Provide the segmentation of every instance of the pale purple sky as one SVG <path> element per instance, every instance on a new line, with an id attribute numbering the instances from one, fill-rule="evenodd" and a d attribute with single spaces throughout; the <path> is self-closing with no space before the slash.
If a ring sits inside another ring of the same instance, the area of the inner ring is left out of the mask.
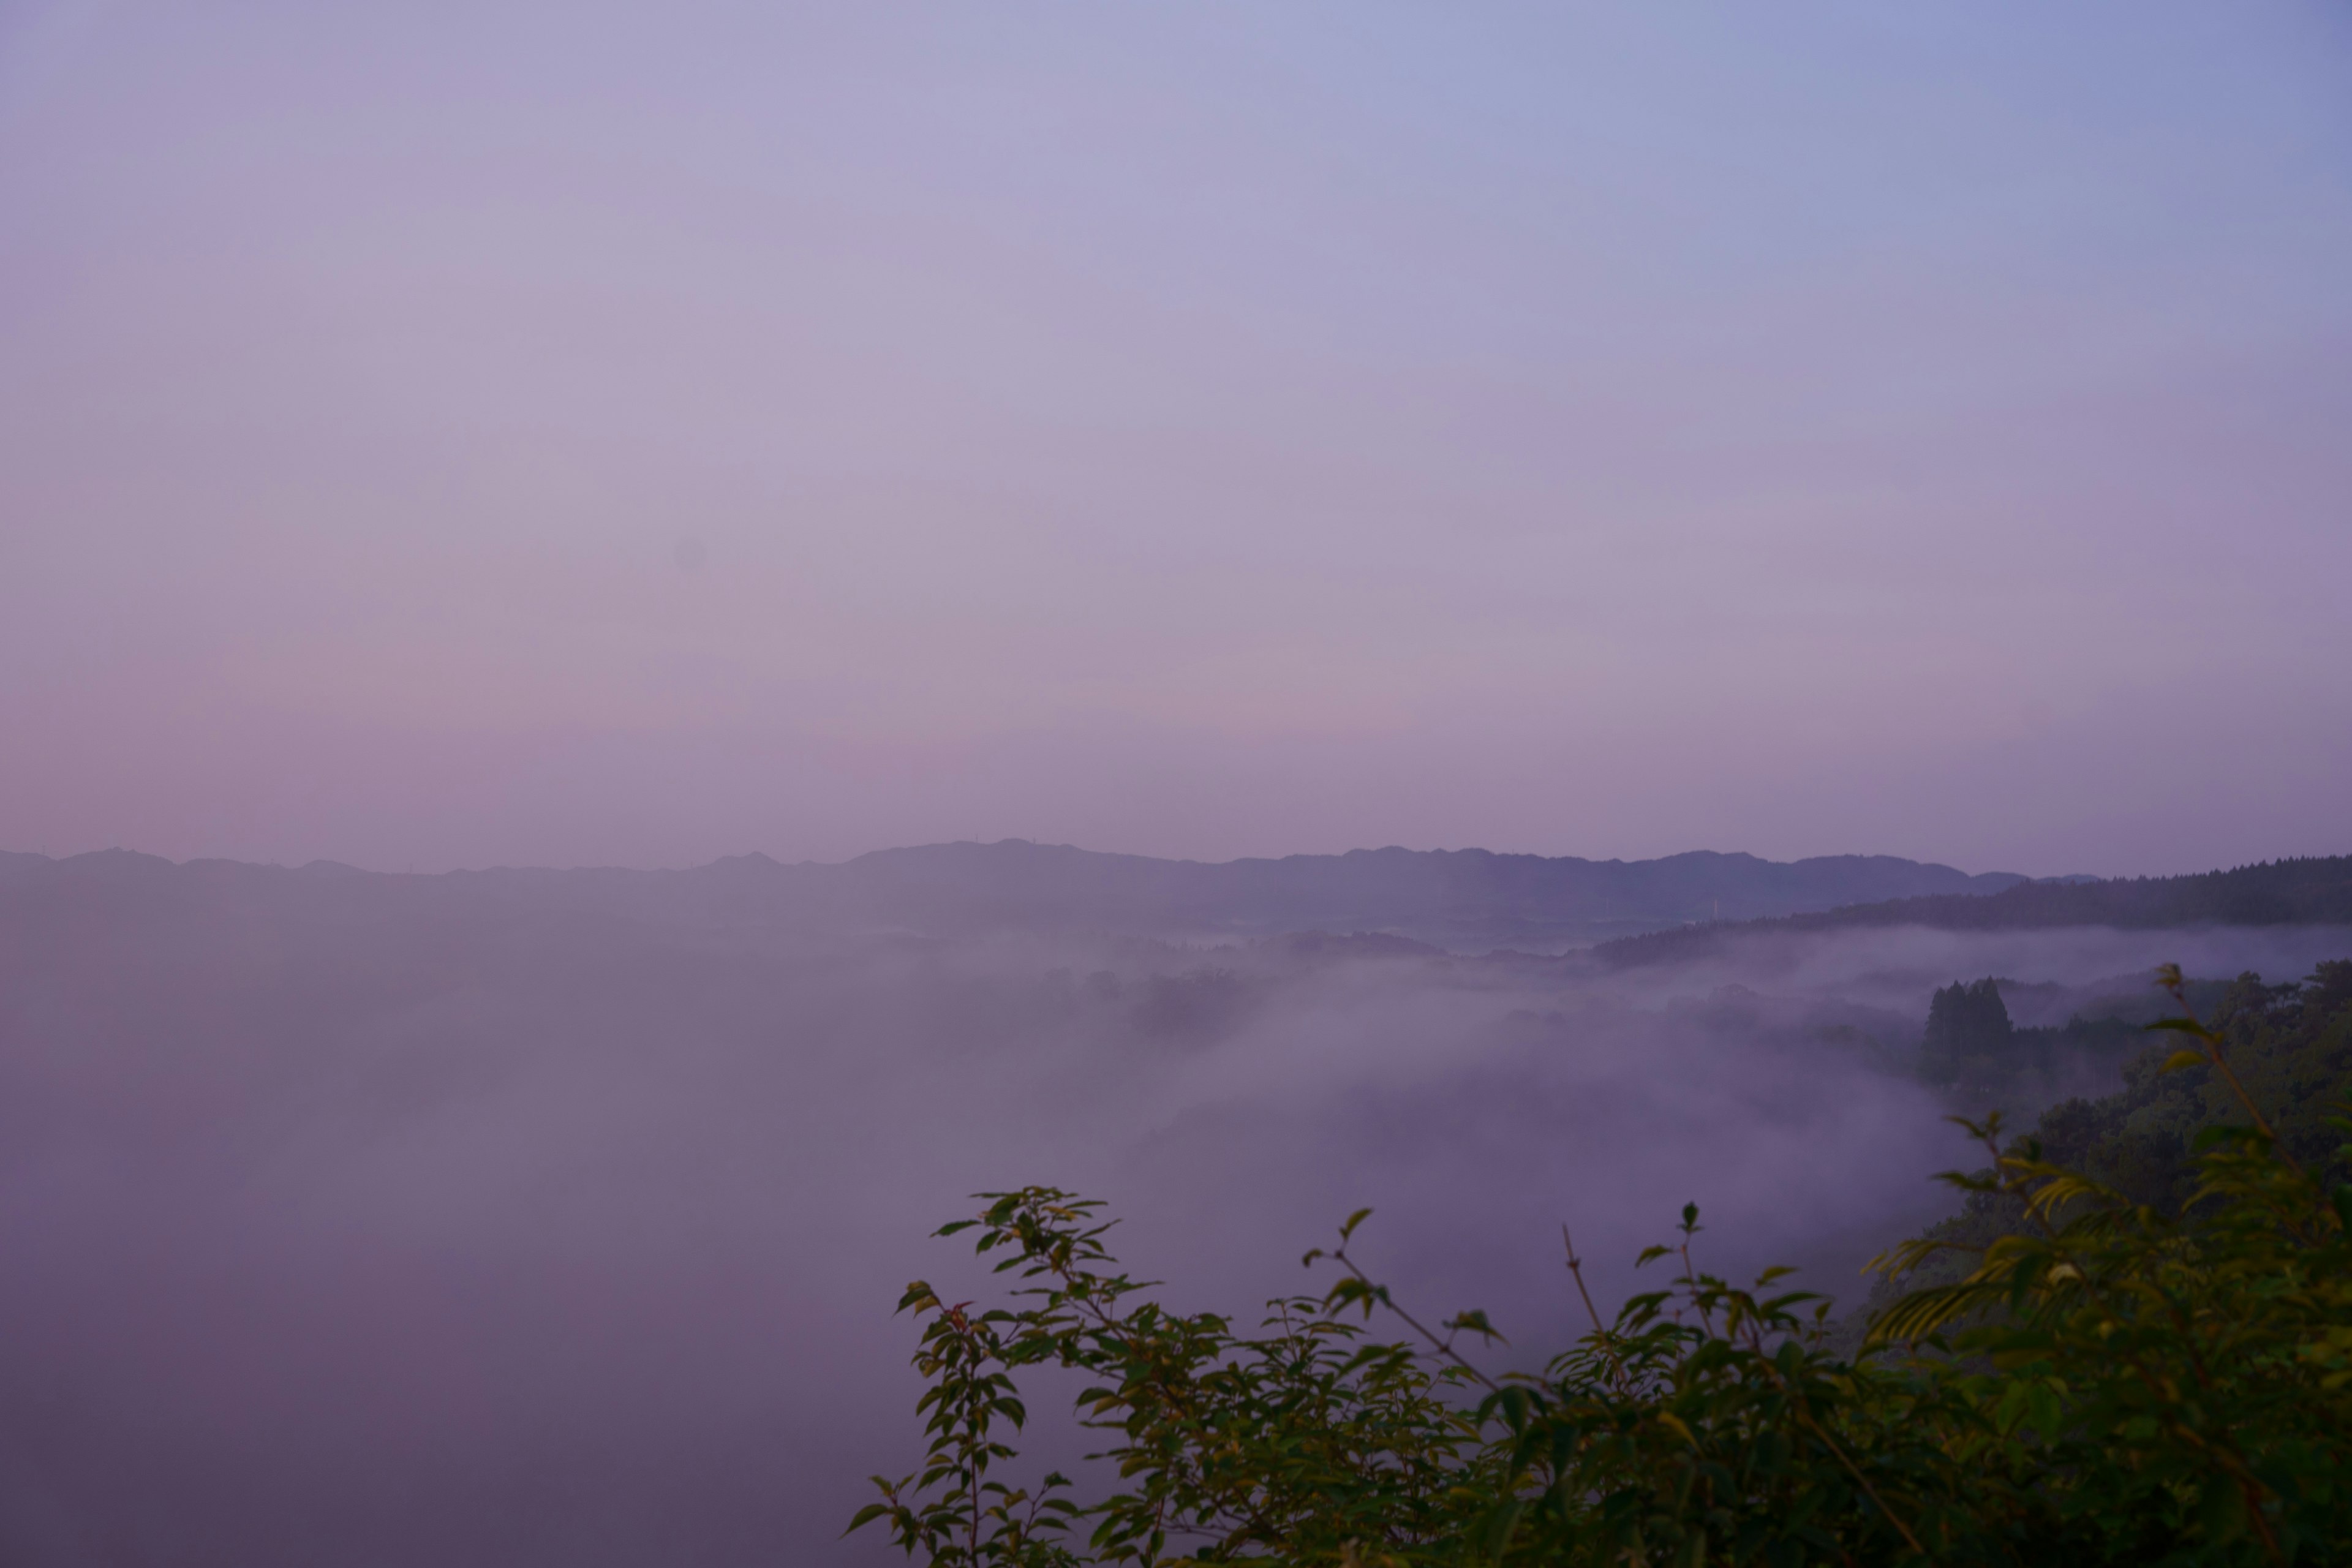
<path id="1" fill-rule="evenodd" d="M 745 850 L 830 859 L 895 843 L 1013 836 L 1208 859 L 1395 843 L 1584 854 L 1886 852 L 2032 873 L 2172 871 L 2352 845 L 2352 20 L 2325 4 L 1892 6 L 1229 5 L 0 5 L 0 847 L 436 868 L 499 863 L 678 865 Z"/>

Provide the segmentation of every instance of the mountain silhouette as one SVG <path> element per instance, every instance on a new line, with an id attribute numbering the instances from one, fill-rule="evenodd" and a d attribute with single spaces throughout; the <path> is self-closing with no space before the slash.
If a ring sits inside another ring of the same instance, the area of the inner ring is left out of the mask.
<path id="1" fill-rule="evenodd" d="M 1788 915 L 1888 900 L 1995 894 L 2027 879 L 1883 856 L 1830 856 L 1780 863 L 1745 854 L 1699 851 L 1635 861 L 1392 847 L 1209 863 L 1104 853 L 1018 840 L 941 844 L 879 851 L 840 863 L 782 863 L 755 853 L 683 870 L 500 868 L 426 876 L 366 872 L 324 861 L 292 869 L 210 859 L 183 864 L 118 849 L 57 859 L 26 855 L 0 856 L 0 893 L 55 899 L 94 914 L 124 900 L 123 914 L 215 901 L 229 918 L 274 910 L 289 919 L 352 919 L 364 911 L 463 914 L 468 921 L 532 909 L 589 916 L 719 924 L 803 924 L 947 934 L 985 928 L 1104 931 L 1187 940 L 1244 940 L 1309 931 L 1387 933 L 1459 951 L 1559 950 L 1698 922 Z"/>

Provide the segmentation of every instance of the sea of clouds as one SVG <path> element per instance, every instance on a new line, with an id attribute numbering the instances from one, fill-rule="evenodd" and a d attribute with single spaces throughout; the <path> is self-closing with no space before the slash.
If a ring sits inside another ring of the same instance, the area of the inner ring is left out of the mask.
<path id="1" fill-rule="evenodd" d="M 1122 1219 L 1118 1247 L 1178 1307 L 1232 1310 L 1329 1281 L 1298 1262 L 1351 1209 L 1372 1206 L 1357 1255 L 1433 1314 L 1482 1306 L 1511 1338 L 1496 1365 L 1533 1363 L 1584 1327 L 1560 1260 L 1567 1223 L 1605 1300 L 1635 1287 L 1632 1257 L 1698 1202 L 1703 1264 L 1732 1274 L 1793 1261 L 1811 1285 L 1859 1300 L 1858 1263 L 1945 1205 L 1931 1173 L 1969 1159 L 1943 1104 L 1903 1070 L 1936 986 L 1991 973 L 2035 985 L 2044 1012 L 2142 990 L 2155 963 L 2288 978 L 2352 949 L 2349 931 L 1949 933 L 1903 930 L 1771 938 L 1694 966 L 1612 973 L 1588 961 L 1454 957 L 1340 941 L 1206 948 L 979 931 L 953 939 L 492 920 L 468 941 L 334 955 L 337 932 L 211 944 L 162 918 L 137 932 L 92 932 L 68 962 L 12 966 L 0 1036 L 0 1558 L 30 1563 L 449 1564 L 882 1563 L 878 1535 L 836 1540 L 871 1471 L 902 1472 L 919 1457 L 910 1322 L 890 1310 L 912 1276 L 973 1297 L 995 1289 L 961 1243 L 927 1238 L 978 1190 L 1046 1182 L 1104 1198 Z"/>

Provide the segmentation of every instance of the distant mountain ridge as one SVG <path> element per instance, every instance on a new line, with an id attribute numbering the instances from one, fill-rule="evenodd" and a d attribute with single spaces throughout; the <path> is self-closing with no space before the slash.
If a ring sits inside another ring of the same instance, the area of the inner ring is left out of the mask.
<path id="1" fill-rule="evenodd" d="M 173 862 L 119 850 L 58 859 L 21 855 L 0 856 L 0 894 L 144 889 L 167 900 L 204 895 L 318 908 L 387 901 L 417 911 L 450 900 L 705 923 L 852 923 L 942 933 L 987 926 L 1111 931 L 1160 937 L 1244 940 L 1306 931 L 1386 932 L 1458 950 L 1581 947 L 1614 936 L 1717 919 L 1741 921 L 1893 899 L 1987 897 L 2027 879 L 1883 856 L 1827 856 L 1784 863 L 1706 850 L 1638 862 L 1394 847 L 1213 863 L 1161 859 L 1003 839 L 876 851 L 845 862 L 784 864 L 755 853 L 683 871 L 496 869 L 427 876 L 365 872 L 324 862 L 293 869 L 224 861 Z"/>
<path id="2" fill-rule="evenodd" d="M 1991 893 L 2024 879 L 1999 873 L 1979 876 L 1889 857 L 1825 857 L 1789 863 L 1705 851 L 1634 862 L 1501 854 L 1482 849 L 1415 851 L 1395 847 L 1211 863 L 1105 854 L 1015 840 L 881 851 L 844 864 L 839 872 L 901 908 L 961 906 L 976 915 L 1123 924 L 1137 922 L 1237 934 L 1309 930 L 1391 931 L 1453 946 L 1468 938 L 1495 943 L 1574 941 L 1709 917 L 1715 909 L 1757 914 L 1834 907 L 1861 887 L 1904 889 L 1878 897 Z"/>
<path id="3" fill-rule="evenodd" d="M 1902 926 L 1971 931 L 2103 926 L 2127 929 L 2176 929 L 2200 926 L 2352 925 L 2352 856 L 2296 858 L 2185 876 L 2086 881 L 2071 879 L 2021 883 L 1984 897 L 1912 897 L 1732 923 L 1725 922 L 1630 936 L 1599 944 L 1593 956 L 1619 968 L 1688 961 L 1771 933 Z"/>

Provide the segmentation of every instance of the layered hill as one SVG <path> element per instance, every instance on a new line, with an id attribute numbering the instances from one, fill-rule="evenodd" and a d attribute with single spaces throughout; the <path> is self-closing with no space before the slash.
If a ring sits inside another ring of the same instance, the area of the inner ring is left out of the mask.
<path id="1" fill-rule="evenodd" d="M 1617 968 L 1686 962 L 1775 932 L 1803 932 L 1905 926 L 1971 931 L 2095 927 L 2124 929 L 2189 929 L 2217 926 L 2352 925 L 2352 856 L 2289 858 L 2206 873 L 2164 878 L 2022 882 L 1982 897 L 1941 894 L 1896 899 L 1736 922 L 1723 921 L 1629 936 L 1599 944 L 1593 956 Z"/>
<path id="2" fill-rule="evenodd" d="M 1638 861 L 1392 848 L 1213 863 L 1160 859 L 1009 840 L 877 851 L 840 864 L 783 864 L 756 854 L 684 871 L 501 869 L 424 876 L 371 873 L 322 862 L 291 869 L 222 861 L 172 862 L 118 850 L 57 860 L 25 855 L 0 856 L 0 899 L 63 900 L 60 908 L 171 907 L 196 899 L 254 915 L 265 908 L 304 919 L 352 919 L 361 910 L 459 913 L 475 921 L 528 910 L 719 925 L 775 923 L 947 934 L 987 928 L 1107 931 L 1162 938 L 1241 940 L 1306 931 L 1387 932 L 1463 951 L 1579 948 L 1615 936 L 1718 920 L 1745 921 L 1896 899 L 1982 900 L 2025 879 L 1881 856 L 1823 857 L 1780 864 L 1743 854 L 1696 852 Z"/>

